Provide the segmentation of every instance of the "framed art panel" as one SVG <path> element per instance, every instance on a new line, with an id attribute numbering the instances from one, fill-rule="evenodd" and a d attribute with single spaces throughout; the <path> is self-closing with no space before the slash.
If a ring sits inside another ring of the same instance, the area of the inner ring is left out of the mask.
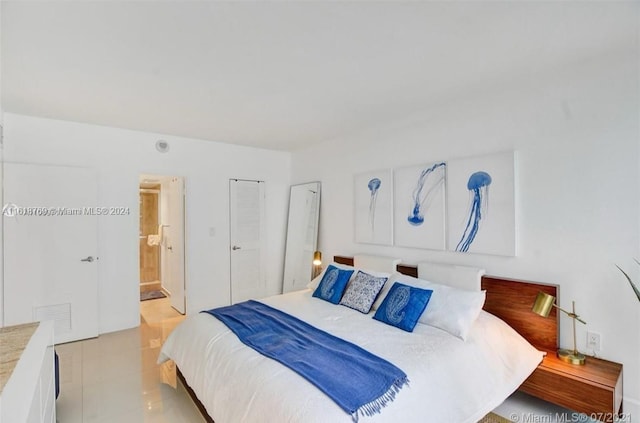
<path id="1" fill-rule="evenodd" d="M 393 196 L 392 173 L 390 169 L 375 171 L 355 175 L 354 180 L 355 215 L 355 242 L 366 243 L 392 245 L 392 202 Z"/>
<path id="2" fill-rule="evenodd" d="M 444 161 L 417 166 L 395 169 L 394 175 L 394 244 L 400 246 L 440 250 L 444 250 L 446 241 L 445 234 L 445 192 L 447 172 L 447 165 Z"/>
<path id="3" fill-rule="evenodd" d="M 457 160 L 448 161 L 448 249 L 455 252 L 476 253 L 509 256 L 516 256 L 515 215 L 515 169 L 514 152 L 509 152 Z"/>

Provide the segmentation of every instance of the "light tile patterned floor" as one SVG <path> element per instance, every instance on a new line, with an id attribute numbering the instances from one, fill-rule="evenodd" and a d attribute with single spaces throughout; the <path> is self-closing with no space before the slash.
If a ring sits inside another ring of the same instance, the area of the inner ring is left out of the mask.
<path id="1" fill-rule="evenodd" d="M 57 401 L 57 422 L 62 423 L 96 423 L 100 422 L 139 423 L 145 422 L 172 423 L 200 423 L 204 421 L 182 386 L 176 382 L 175 368 L 172 362 L 157 366 L 156 362 L 162 343 L 173 329 L 185 317 L 172 310 L 167 298 L 141 302 L 142 323 L 139 328 L 106 334 L 94 339 L 60 345 L 56 347 L 60 360 L 61 393 Z"/>

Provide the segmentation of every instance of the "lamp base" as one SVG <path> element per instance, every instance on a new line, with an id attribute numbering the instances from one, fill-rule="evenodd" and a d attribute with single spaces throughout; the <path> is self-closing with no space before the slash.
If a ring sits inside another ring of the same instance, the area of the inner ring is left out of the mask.
<path id="1" fill-rule="evenodd" d="M 557 357 L 561 360 L 568 363 L 576 365 L 585 365 L 586 356 L 579 352 L 574 352 L 573 350 L 559 349 L 557 352 Z"/>

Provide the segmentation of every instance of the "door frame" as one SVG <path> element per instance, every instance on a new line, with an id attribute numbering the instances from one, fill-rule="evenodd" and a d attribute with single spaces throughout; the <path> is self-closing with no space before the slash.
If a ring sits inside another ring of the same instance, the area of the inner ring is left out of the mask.
<path id="1" fill-rule="evenodd" d="M 187 293 L 188 295 L 188 282 L 187 271 L 188 265 L 187 242 L 187 218 L 186 209 L 187 197 L 187 179 L 185 176 L 160 172 L 141 172 L 138 176 L 136 191 L 139 193 L 140 185 L 144 179 L 151 179 L 168 180 L 172 178 L 180 178 L 182 182 L 182 202 L 181 206 L 183 211 L 182 230 L 183 269 L 183 286 L 184 308 L 184 315 L 188 314 L 189 307 Z M 165 276 L 162 268 L 162 251 L 160 257 L 160 270 L 161 278 Z M 136 237 L 139 237 L 140 227 L 140 222 L 137 218 L 136 233 Z M 140 269 L 139 252 L 139 246 L 137 255 L 138 270 Z M 161 206 L 159 203 L 159 214 L 161 214 Z M 160 189 L 160 198 L 164 195 Z M 139 297 L 139 288 L 136 293 Z M 141 212 L 138 209 L 138 214 Z"/>
<path id="2" fill-rule="evenodd" d="M 141 208 L 144 203 L 144 195 L 156 195 L 156 204 L 155 209 L 156 219 L 159 223 L 160 213 L 160 189 L 144 188 L 141 187 L 139 190 Z M 160 248 L 158 248 L 157 253 L 155 266 L 156 276 L 156 281 L 160 281 L 162 277 L 161 265 L 160 261 Z M 140 286 L 145 283 L 154 282 L 142 277 L 142 266 L 139 266 L 140 278 Z M 141 240 L 146 237 L 142 235 L 138 238 Z M 142 207 L 139 212 L 142 213 Z M 143 248 L 139 245 L 139 249 Z M 155 225 L 157 228 L 158 224 Z M 146 238 L 145 241 L 146 244 Z"/>

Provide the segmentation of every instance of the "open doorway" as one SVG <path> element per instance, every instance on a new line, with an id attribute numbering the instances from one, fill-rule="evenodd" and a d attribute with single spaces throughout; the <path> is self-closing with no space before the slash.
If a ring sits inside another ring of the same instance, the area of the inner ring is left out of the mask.
<path id="1" fill-rule="evenodd" d="M 140 308 L 141 320 L 152 323 L 186 314 L 184 256 L 184 178 L 175 176 L 142 174 L 139 179 L 139 203 L 140 207 L 139 238 L 139 274 Z"/>

